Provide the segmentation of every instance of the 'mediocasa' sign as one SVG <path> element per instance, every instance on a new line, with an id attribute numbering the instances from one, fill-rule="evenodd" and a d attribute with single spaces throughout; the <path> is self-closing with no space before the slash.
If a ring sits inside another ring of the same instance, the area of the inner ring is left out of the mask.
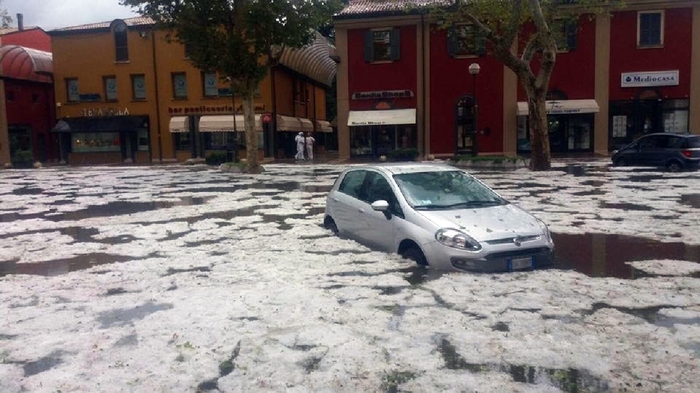
<path id="1" fill-rule="evenodd" d="M 624 73 L 621 74 L 621 87 L 637 87 L 660 86 L 674 86 L 679 85 L 679 70 L 672 70 L 670 71 L 640 72 Z"/>

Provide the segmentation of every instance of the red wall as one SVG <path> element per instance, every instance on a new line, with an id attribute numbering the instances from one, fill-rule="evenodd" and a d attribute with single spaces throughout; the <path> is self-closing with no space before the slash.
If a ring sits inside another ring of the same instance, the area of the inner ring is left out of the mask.
<path id="1" fill-rule="evenodd" d="M 36 160 L 40 158 L 36 156 L 43 149 L 39 144 L 39 134 L 43 134 L 46 144 L 43 148 L 47 159 L 58 159 L 56 148 L 57 144 L 51 142 L 55 136 L 49 134 L 56 121 L 55 114 L 53 85 L 8 79 L 5 83 L 6 96 L 11 93 L 14 97 L 12 101 L 6 99 L 6 109 L 9 127 L 30 127 L 32 131 L 32 142 Z M 35 103 L 34 95 L 37 99 Z"/>
<path id="2" fill-rule="evenodd" d="M 31 29 L 15 32 L 3 35 L 2 40 L 2 45 L 16 45 L 48 52 L 52 52 L 51 44 L 51 40 L 47 33 L 43 30 L 39 28 Z"/>
<path id="3" fill-rule="evenodd" d="M 350 98 L 354 92 L 370 91 L 403 90 L 410 89 L 414 94 L 413 98 L 400 98 L 394 99 L 394 108 L 398 109 L 407 108 L 416 108 L 417 76 L 416 36 L 417 32 L 416 26 L 403 26 L 395 28 L 400 29 L 401 54 L 399 60 L 386 63 L 368 63 L 364 61 L 364 35 L 367 29 L 348 30 L 348 77 Z M 350 99 L 350 110 L 369 110 L 374 108 L 375 100 L 354 100 Z"/>
<path id="4" fill-rule="evenodd" d="M 448 55 L 447 31 L 432 26 L 430 48 L 430 88 L 428 105 L 430 105 L 430 136 L 431 152 L 435 154 L 455 153 L 455 107 L 461 96 L 473 94 L 473 77 L 468 70 L 470 63 L 477 63 L 482 67 L 476 81 L 476 96 L 479 107 L 477 126 L 479 130 L 490 128 L 490 135 L 478 135 L 478 152 L 499 152 L 503 150 L 503 124 L 502 120 L 503 106 L 503 65 L 492 57 L 453 58 Z"/>
<path id="5" fill-rule="evenodd" d="M 664 98 L 685 98 L 689 95 L 690 85 L 691 44 L 692 32 L 692 9 L 688 8 L 669 9 L 665 11 L 663 48 L 637 49 L 637 11 L 618 12 L 614 14 L 611 20 L 611 30 L 615 36 L 611 40 L 610 83 L 610 100 L 627 100 L 634 99 L 636 94 L 644 90 L 654 88 L 621 88 L 621 73 L 628 72 L 679 70 L 679 85 L 658 87 Z"/>
<path id="6" fill-rule="evenodd" d="M 562 52 L 557 54 L 555 67 L 550 80 L 548 91 L 559 90 L 565 93 L 568 99 L 593 99 L 595 94 L 595 21 L 585 15 L 579 18 L 577 36 L 577 44 L 575 49 L 567 52 Z M 519 82 L 518 87 L 518 101 L 526 101 L 524 90 Z M 535 61 L 531 66 L 536 76 L 539 69 L 539 63 Z"/>

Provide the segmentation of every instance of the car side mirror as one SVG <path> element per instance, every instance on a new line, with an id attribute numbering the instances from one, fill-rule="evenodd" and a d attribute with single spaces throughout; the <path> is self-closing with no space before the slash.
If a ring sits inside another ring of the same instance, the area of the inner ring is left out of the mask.
<path id="1" fill-rule="evenodd" d="M 391 219 L 391 214 L 389 210 L 389 203 L 385 200 L 377 200 L 371 204 L 371 206 L 374 211 L 378 211 L 383 212 L 387 219 Z"/>

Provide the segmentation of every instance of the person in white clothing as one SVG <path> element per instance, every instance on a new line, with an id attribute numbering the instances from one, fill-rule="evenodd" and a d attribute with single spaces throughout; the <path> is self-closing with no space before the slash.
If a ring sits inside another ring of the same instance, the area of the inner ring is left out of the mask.
<path id="1" fill-rule="evenodd" d="M 307 133 L 305 140 L 306 148 L 306 158 L 313 161 L 314 155 L 313 151 L 315 140 L 311 134 L 312 133 Z"/>
<path id="2" fill-rule="evenodd" d="M 296 135 L 295 140 L 297 148 L 297 152 L 295 156 L 295 160 L 303 160 L 304 158 L 304 150 L 305 140 L 303 132 L 300 132 Z"/>

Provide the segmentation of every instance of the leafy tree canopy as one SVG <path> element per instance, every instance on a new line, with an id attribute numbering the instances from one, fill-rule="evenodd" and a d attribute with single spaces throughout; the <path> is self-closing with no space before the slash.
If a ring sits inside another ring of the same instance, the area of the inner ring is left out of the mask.
<path id="1" fill-rule="evenodd" d="M 8 28 L 9 26 L 13 21 L 6 8 L 3 8 L 2 5 L 3 2 L 4 1 L 0 0 L 0 27 L 3 28 Z"/>

